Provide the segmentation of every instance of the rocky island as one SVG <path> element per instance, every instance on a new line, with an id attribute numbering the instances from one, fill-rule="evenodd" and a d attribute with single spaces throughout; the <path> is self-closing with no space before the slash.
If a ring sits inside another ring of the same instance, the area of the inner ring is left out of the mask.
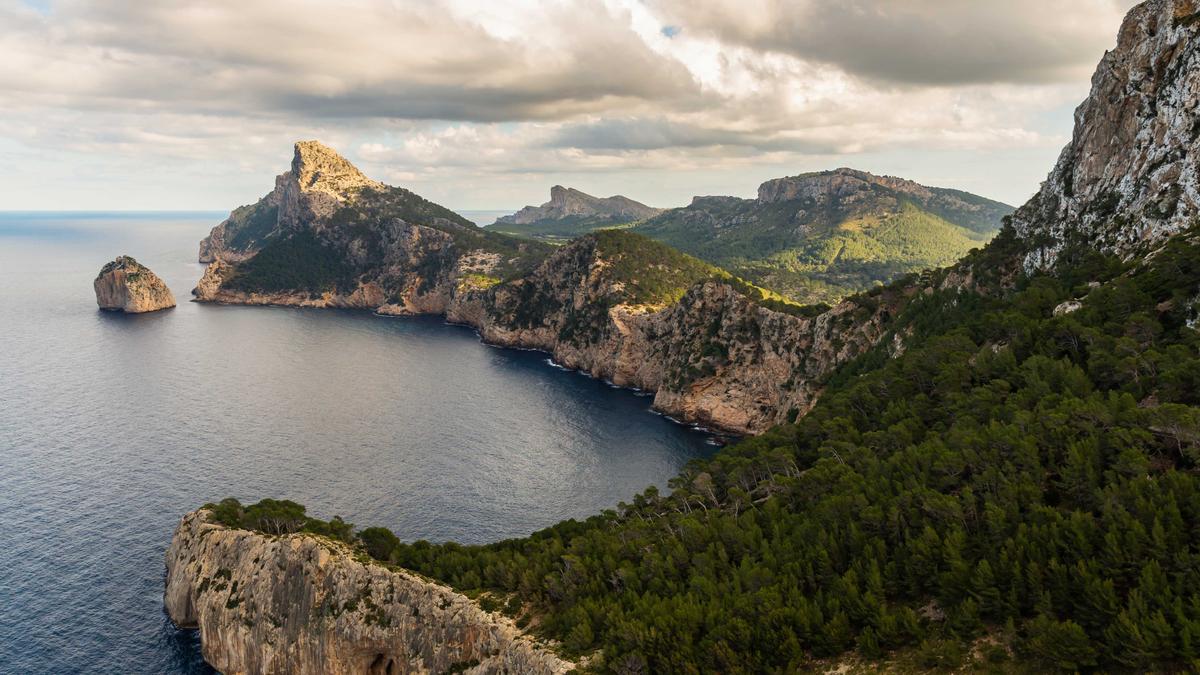
<path id="1" fill-rule="evenodd" d="M 165 609 L 173 622 L 180 627 L 199 627 L 205 661 L 223 673 L 289 673 L 295 675 L 437 673 L 454 672 L 478 674 L 523 673 L 545 675 L 564 673 L 574 667 L 525 635 L 504 616 L 484 611 L 475 601 L 448 588 L 403 570 L 389 569 L 335 538 L 309 533 L 292 533 L 281 536 L 226 526 L 214 520 L 212 509 L 201 509 L 187 514 L 178 525 L 166 557 Z"/>
<path id="2" fill-rule="evenodd" d="M 103 266 L 94 282 L 94 289 L 98 306 L 103 310 L 118 311 L 129 313 L 145 313 L 175 307 L 176 303 L 173 295 L 161 278 L 129 256 L 121 256 Z"/>

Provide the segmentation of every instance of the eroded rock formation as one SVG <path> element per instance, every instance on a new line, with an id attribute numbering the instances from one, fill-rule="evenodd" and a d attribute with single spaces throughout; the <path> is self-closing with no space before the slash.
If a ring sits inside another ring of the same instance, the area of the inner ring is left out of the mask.
<path id="1" fill-rule="evenodd" d="M 539 206 L 526 206 L 514 214 L 498 218 L 496 225 L 514 224 L 521 225 L 545 221 L 561 220 L 571 218 L 590 219 L 615 223 L 641 220 L 661 213 L 662 209 L 654 208 L 620 195 L 604 198 L 598 198 L 575 189 L 556 185 L 551 188 L 551 200 Z"/>
<path id="2" fill-rule="evenodd" d="M 1105 54 L 1092 79 L 1091 95 L 1076 109 L 1074 134 L 1040 191 L 1014 215 L 1013 223 L 1019 235 L 1032 244 L 1024 260 L 1027 272 L 1052 267 L 1063 246 L 1073 240 L 1097 249 L 1127 257 L 1187 227 L 1200 213 L 1200 169 L 1197 152 L 1200 135 L 1200 46 L 1194 38 L 1200 29 L 1200 4 L 1195 0 L 1149 0 L 1132 9 L 1122 24 L 1116 48 Z"/>
<path id="3" fill-rule="evenodd" d="M 446 587 L 405 572 L 385 568 L 339 542 L 304 534 L 279 537 L 225 527 L 210 520 L 210 512 L 203 509 L 187 514 L 179 524 L 166 555 L 167 573 L 164 601 L 168 616 L 180 627 L 199 627 L 204 660 L 226 675 L 269 673 L 304 675 L 435 673 L 445 672 L 558 674 L 574 667 L 521 632 L 505 617 L 483 611 L 476 603 Z"/>
<path id="4" fill-rule="evenodd" d="M 103 266 L 93 283 L 98 306 L 103 310 L 118 311 L 129 313 L 144 313 L 174 307 L 176 303 L 173 295 L 161 278 L 129 256 L 121 256 Z"/>

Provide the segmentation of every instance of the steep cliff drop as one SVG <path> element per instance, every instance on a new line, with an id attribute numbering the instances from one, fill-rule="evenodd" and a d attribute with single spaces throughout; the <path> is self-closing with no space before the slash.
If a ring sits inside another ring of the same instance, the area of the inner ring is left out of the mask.
<path id="1" fill-rule="evenodd" d="M 1200 4 L 1195 0 L 1152 0 L 1133 7 L 1123 22 L 1116 48 L 1106 54 L 1093 76 L 1090 96 L 1076 109 L 1074 134 L 1040 191 L 1012 217 L 1018 235 L 1030 244 L 1023 261 L 1027 273 L 1052 268 L 1064 247 L 1076 243 L 1124 257 L 1146 252 L 1195 221 L 1200 212 L 1200 168 L 1197 151 L 1200 140 L 1200 54 L 1194 39 L 1200 26 Z"/>
<path id="2" fill-rule="evenodd" d="M 173 622 L 180 627 L 199 627 L 204 659 L 226 675 L 264 673 L 303 675 L 434 673 L 524 673 L 540 675 L 562 674 L 574 667 L 524 635 L 507 618 L 484 611 L 469 598 L 407 572 L 386 569 L 338 542 L 308 534 L 276 536 L 229 528 L 211 521 L 209 510 L 202 509 L 185 515 L 176 531 L 166 557 L 165 609 Z"/>
<path id="3" fill-rule="evenodd" d="M 275 189 L 255 206 L 239 208 L 202 243 L 201 253 L 213 259 L 193 293 L 197 301 L 237 304 L 359 308 L 390 315 L 429 313 L 477 328 L 490 344 L 546 350 L 560 363 L 621 385 L 656 392 L 655 408 L 678 419 L 737 433 L 757 433 L 804 412 L 814 401 L 825 375 L 879 341 L 884 323 L 912 291 L 880 291 L 870 298 L 852 299 L 826 311 L 783 302 L 717 268 L 634 232 L 606 230 L 589 233 L 559 248 L 478 227 L 454 213 L 408 191 L 369 180 L 333 150 L 311 141 L 297 144 L 291 170 L 277 177 Z"/>
<path id="4" fill-rule="evenodd" d="M 145 313 L 175 307 L 176 303 L 173 295 L 161 278 L 129 256 L 121 256 L 107 264 L 101 269 L 93 284 L 98 306 L 104 310 L 132 313 Z"/>

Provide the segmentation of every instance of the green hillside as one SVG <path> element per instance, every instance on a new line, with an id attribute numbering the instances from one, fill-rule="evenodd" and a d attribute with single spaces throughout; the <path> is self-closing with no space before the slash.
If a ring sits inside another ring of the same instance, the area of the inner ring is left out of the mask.
<path id="1" fill-rule="evenodd" d="M 488 227 L 488 230 L 555 243 L 562 243 L 573 238 L 601 229 L 628 227 L 636 224 L 608 216 L 569 216 L 564 218 L 554 219 L 544 219 L 529 223 L 497 223 Z"/>
<path id="2" fill-rule="evenodd" d="M 823 667 L 852 656 L 869 670 L 877 659 L 913 671 L 963 667 L 994 672 L 1186 670 L 1200 654 L 1200 541 L 1191 525 L 1200 521 L 1200 343 L 1194 299 L 1200 292 L 1200 231 L 1192 230 L 1137 267 L 1079 249 L 1064 251 L 1059 275 L 1022 278 L 1014 291 L 980 295 L 949 290 L 917 295 L 892 328 L 910 335 L 905 353 L 889 359 L 888 340 L 832 377 L 815 409 L 798 422 L 725 448 L 711 460 L 694 462 L 662 492 L 651 489 L 615 509 L 582 522 L 567 521 L 531 536 L 482 546 L 401 542 L 377 527 L 359 535 L 370 555 L 450 583 L 560 643 L 568 655 L 592 655 L 587 670 L 601 672 L 795 672 Z M 983 281 L 1010 267 L 1021 251 L 1009 231 L 966 262 Z M 223 518 L 245 525 L 239 506 L 225 505 Z M 1082 308 L 1066 315 L 1054 308 L 1075 297 Z M 318 521 L 305 526 L 320 533 L 331 528 Z"/>
<path id="3" fill-rule="evenodd" d="M 761 286 L 768 287 L 801 302 L 830 302 L 914 271 L 945 266 L 987 242 L 1012 208 L 964 193 L 945 191 L 958 197 L 947 202 L 964 206 L 953 209 L 938 200 L 921 200 L 881 185 L 870 185 L 852 200 L 810 198 L 771 202 L 730 198 L 697 198 L 690 206 L 670 211 L 637 225 L 635 230 L 723 267 Z"/>

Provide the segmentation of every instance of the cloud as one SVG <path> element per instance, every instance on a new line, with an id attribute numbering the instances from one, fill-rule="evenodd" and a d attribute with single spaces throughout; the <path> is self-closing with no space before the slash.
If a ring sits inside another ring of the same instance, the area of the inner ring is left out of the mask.
<path id="1" fill-rule="evenodd" d="M 698 3 L 687 0 L 650 0 L 654 9 L 683 31 L 710 35 L 722 41 L 832 65 L 853 74 L 881 81 L 910 84 L 1019 83 L 1068 82 L 1087 75 L 1094 67 L 1098 53 L 1113 43 L 1114 29 L 1134 0 L 862 0 L 713 0 Z"/>
<path id="2" fill-rule="evenodd" d="M 1113 43 L 1122 8 L 1112 0 L 1013 0 L 1003 3 L 950 0 L 706 0 L 423 0 L 419 2 L 283 0 L 53 0 L 33 6 L 21 0 L 0 0 L 0 149 L 9 167 L 36 167 L 39 176 L 15 175 L 30 169 L 0 168 L 0 183 L 32 191 L 67 180 L 107 181 L 135 201 L 139 176 L 156 185 L 178 172 L 181 194 L 219 174 L 224 190 L 239 180 L 233 204 L 254 197 L 287 162 L 291 140 L 317 137 L 343 150 L 372 174 L 400 183 L 432 186 L 446 194 L 489 193 L 504 199 L 521 179 L 559 182 L 555 175 L 597 175 L 615 184 L 622 176 L 655 175 L 655 185 L 677 185 L 702 171 L 711 185 L 723 174 L 734 191 L 748 169 L 850 164 L 871 153 L 995 153 L 1026 149 L 1051 154 L 1069 129 L 1069 113 L 1051 126 L 1041 116 L 1077 102 L 1102 51 Z M 1047 167 L 1036 164 L 1018 179 L 1032 189 Z"/>
<path id="3" fill-rule="evenodd" d="M 71 0 L 55 4 L 49 14 L 11 9 L 0 15 L 6 26 L 0 37 L 0 91 L 48 103 L 91 109 L 137 106 L 146 110 L 182 110 L 220 114 L 274 114 L 340 118 L 387 118 L 489 121 L 555 119 L 648 101 L 698 105 L 700 93 L 686 66 L 651 51 L 629 28 L 627 16 L 596 3 L 545 10 L 529 29 L 539 31 L 530 40 L 504 40 L 445 5 L 262 0 L 136 3 L 110 0 Z"/>

